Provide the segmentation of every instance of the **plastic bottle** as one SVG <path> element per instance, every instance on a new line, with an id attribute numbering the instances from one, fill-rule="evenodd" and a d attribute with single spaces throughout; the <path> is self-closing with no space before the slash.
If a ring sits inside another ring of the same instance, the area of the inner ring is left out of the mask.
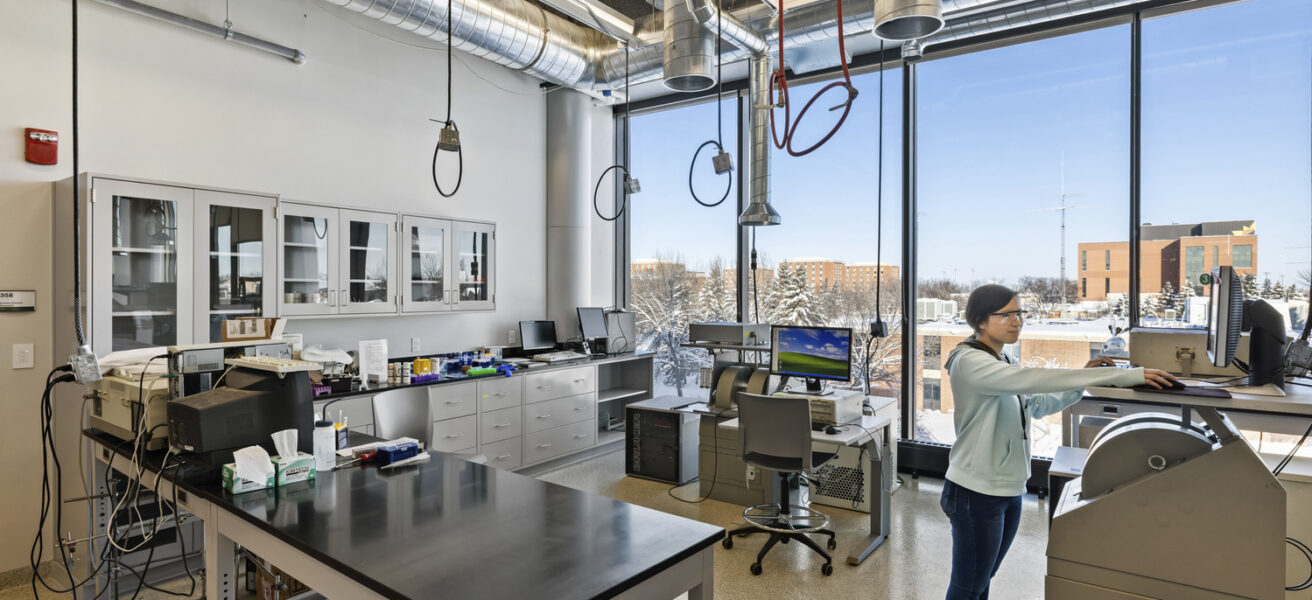
<path id="1" fill-rule="evenodd" d="M 317 471 L 329 471 L 333 469 L 336 463 L 335 451 L 336 447 L 336 436 L 333 422 L 328 420 L 320 420 L 315 422 L 315 426 L 313 434 L 313 447 Z"/>

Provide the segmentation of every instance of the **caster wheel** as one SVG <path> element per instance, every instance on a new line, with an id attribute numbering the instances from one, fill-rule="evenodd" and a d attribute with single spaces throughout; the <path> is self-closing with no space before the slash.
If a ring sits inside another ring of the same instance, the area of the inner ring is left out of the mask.
<path id="1" fill-rule="evenodd" d="M 822 565 L 821 570 L 823 575 L 828 576 L 832 575 L 833 569 L 832 564 L 828 563 Z"/>
<path id="2" fill-rule="evenodd" d="M 754 563 L 750 565 L 750 572 L 754 575 L 760 575 L 762 571 L 762 567 L 761 567 L 760 563 Z"/>
<path id="3" fill-rule="evenodd" d="M 781 537 L 780 542 L 784 544 L 788 544 L 790 542 L 790 538 L 786 537 Z"/>
<path id="4" fill-rule="evenodd" d="M 827 548 L 832 551 L 836 548 L 837 544 L 835 538 L 830 538 L 827 543 Z"/>
<path id="5" fill-rule="evenodd" d="M 728 536 L 722 540 L 722 546 L 726 549 L 731 549 L 733 546 L 732 536 Z"/>

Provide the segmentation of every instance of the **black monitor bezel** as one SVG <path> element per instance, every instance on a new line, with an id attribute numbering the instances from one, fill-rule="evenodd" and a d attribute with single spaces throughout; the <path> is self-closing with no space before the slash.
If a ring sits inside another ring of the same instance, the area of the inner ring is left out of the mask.
<path id="1" fill-rule="evenodd" d="M 1242 332 L 1242 317 L 1238 324 L 1229 319 L 1236 290 L 1240 292 L 1240 300 L 1242 304 L 1242 285 L 1237 272 L 1230 266 L 1220 265 L 1211 270 L 1212 280 L 1209 286 L 1209 297 L 1206 351 L 1212 365 L 1221 368 L 1228 367 L 1238 352 L 1237 343 L 1232 346 L 1229 342 L 1231 329 Z"/>
<path id="2" fill-rule="evenodd" d="M 528 320 L 519 322 L 521 349 L 525 351 L 546 350 L 550 350 L 555 348 L 557 334 L 555 326 L 555 321 L 549 320 Z M 525 338 L 524 334 L 526 324 L 536 327 L 545 324 L 550 327 L 550 345 L 544 346 L 529 347 L 525 346 Z"/>
<path id="3" fill-rule="evenodd" d="M 587 307 L 581 306 L 576 308 L 576 314 L 578 319 L 580 336 L 586 340 L 592 340 L 596 339 L 607 338 L 605 308 L 603 307 Z M 601 335 L 593 336 L 588 336 L 583 324 L 584 320 L 583 317 L 583 310 L 592 310 L 599 311 L 601 316 Z"/>
<path id="4" fill-rule="evenodd" d="M 854 328 L 842 327 L 771 325 L 771 353 L 769 370 L 771 375 L 831 381 L 852 381 L 852 366 L 853 360 L 852 345 L 854 333 Z M 847 374 L 846 378 L 841 378 L 811 374 L 784 372 L 778 370 L 778 333 L 779 329 L 803 329 L 837 331 L 846 331 L 848 335 L 848 347 Z"/>

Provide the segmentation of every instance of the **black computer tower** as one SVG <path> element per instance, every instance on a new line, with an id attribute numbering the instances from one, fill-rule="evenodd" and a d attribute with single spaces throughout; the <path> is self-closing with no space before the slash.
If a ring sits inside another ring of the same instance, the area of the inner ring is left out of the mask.
<path id="1" fill-rule="evenodd" d="M 689 482 L 697 476 L 697 452 L 699 416 L 693 413 L 681 412 L 675 409 L 693 403 L 695 399 L 680 397 L 664 397 L 632 403 L 626 406 L 626 426 L 625 471 L 629 475 L 677 484 Z"/>

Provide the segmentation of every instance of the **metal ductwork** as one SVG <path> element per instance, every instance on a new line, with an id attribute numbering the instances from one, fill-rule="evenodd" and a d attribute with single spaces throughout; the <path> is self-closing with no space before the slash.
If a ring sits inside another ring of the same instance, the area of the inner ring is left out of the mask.
<path id="1" fill-rule="evenodd" d="M 749 180 L 749 204 L 739 216 L 739 224 L 751 226 L 780 225 L 781 219 L 770 203 L 770 115 L 769 89 L 771 74 L 771 62 L 769 53 L 760 53 L 749 58 L 749 98 L 751 102 L 749 118 L 750 135 L 748 176 Z"/>
<path id="2" fill-rule="evenodd" d="M 1011 4 L 973 13 L 967 18 L 948 22 L 947 26 L 938 33 L 922 41 L 924 47 L 1051 21 L 1140 3 L 1145 0 L 1031 0 L 1020 4 Z M 960 0 L 967 3 L 973 0 Z"/>
<path id="3" fill-rule="evenodd" d="M 722 11 L 710 0 L 686 0 L 686 4 L 694 19 L 709 31 L 717 33 L 726 41 L 740 49 L 753 55 L 766 53 L 769 48 L 766 36 L 731 14 Z"/>
<path id="4" fill-rule="evenodd" d="M 697 22 L 686 3 L 678 0 L 667 0 L 664 9 L 663 77 L 665 87 L 678 92 L 693 92 L 708 89 L 717 83 L 714 74 L 716 59 L 714 33 Z"/>

